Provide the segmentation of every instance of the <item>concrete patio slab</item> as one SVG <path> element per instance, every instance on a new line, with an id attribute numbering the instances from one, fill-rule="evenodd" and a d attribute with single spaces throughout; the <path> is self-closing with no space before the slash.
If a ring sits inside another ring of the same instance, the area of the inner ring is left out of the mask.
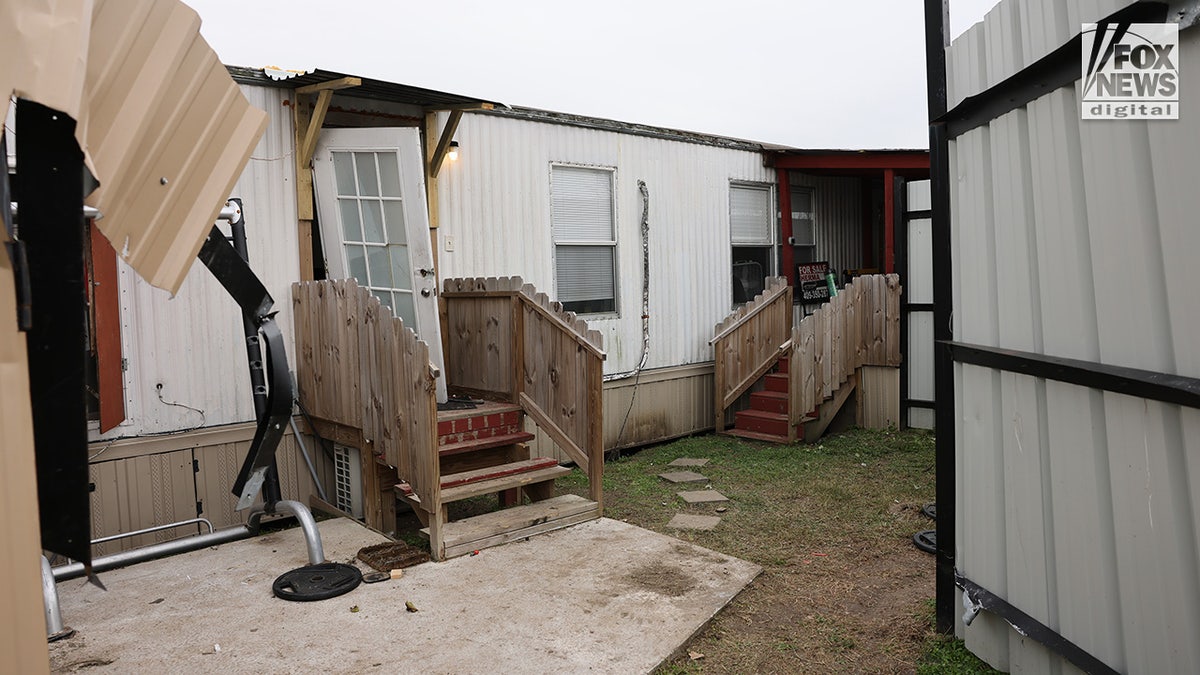
<path id="1" fill-rule="evenodd" d="M 704 503 L 723 502 L 730 501 L 727 497 L 715 490 L 700 490 L 698 491 L 681 491 L 676 494 L 687 503 Z"/>
<path id="2" fill-rule="evenodd" d="M 668 527 L 676 529 L 703 530 L 712 530 L 721 522 L 721 517 L 686 514 L 677 514 L 668 522 Z"/>
<path id="3" fill-rule="evenodd" d="M 75 637 L 50 645 L 51 668 L 58 672 L 337 672 L 451 673 L 474 672 L 646 673 L 668 658 L 762 570 L 756 565 L 611 519 L 600 519 L 442 563 L 426 563 L 406 570 L 402 579 L 361 586 L 344 596 L 319 602 L 289 602 L 273 598 L 270 586 L 277 575 L 307 563 L 302 533 L 292 529 L 101 574 L 107 593 L 79 579 L 58 584 L 64 622 L 78 631 Z M 320 523 L 325 553 L 330 561 L 351 562 L 359 548 L 386 540 L 352 520 L 336 519 Z M 419 612 L 406 612 L 405 601 L 412 602 Z"/>
<path id="4" fill-rule="evenodd" d="M 696 482 L 703 482 L 708 481 L 708 478 L 698 473 L 690 471 L 677 471 L 675 472 L 669 472 L 658 474 L 659 477 L 673 483 Z"/>

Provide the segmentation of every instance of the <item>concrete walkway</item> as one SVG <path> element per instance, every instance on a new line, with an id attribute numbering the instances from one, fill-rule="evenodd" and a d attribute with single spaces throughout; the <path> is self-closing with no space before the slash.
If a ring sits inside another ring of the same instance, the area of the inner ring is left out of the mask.
<path id="1" fill-rule="evenodd" d="M 302 534 L 294 529 L 101 574 L 107 593 L 79 579 L 58 584 L 65 624 L 79 631 L 75 637 L 50 645 L 51 668 L 59 672 L 159 673 L 163 672 L 284 673 L 312 672 L 449 673 L 642 673 L 652 670 L 681 646 L 761 571 L 756 565 L 611 519 L 601 519 L 441 563 L 428 563 L 406 570 L 402 579 L 361 586 L 342 597 L 316 602 L 289 602 L 273 598 L 270 585 L 278 574 L 307 564 Z M 350 562 L 359 548 L 386 540 L 352 520 L 336 519 L 320 523 L 326 557 L 333 562 Z M 420 611 L 406 612 L 405 601 L 411 601 Z"/>

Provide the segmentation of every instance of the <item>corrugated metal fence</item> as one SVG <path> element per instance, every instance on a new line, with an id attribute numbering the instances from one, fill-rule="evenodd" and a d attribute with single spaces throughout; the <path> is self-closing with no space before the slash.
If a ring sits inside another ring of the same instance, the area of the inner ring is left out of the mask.
<path id="1" fill-rule="evenodd" d="M 1200 192 L 1194 184 L 1200 162 L 1200 76 L 1200 29 L 1180 32 L 1180 122 L 1080 121 L 1080 82 L 1050 92 L 949 141 L 954 341 L 1200 379 L 1200 271 L 1195 258 L 1200 249 Z M 1200 410 L 965 362 L 955 363 L 957 571 L 1045 625 L 1117 671 L 1143 673 L 1200 672 Z M 1128 2 L 1033 3 L 1008 0 L 952 45 L 948 53 L 951 103 L 988 88 L 1065 42 L 1084 22 L 1102 18 Z M 1070 664 L 986 611 L 969 626 L 957 625 L 969 648 L 1000 669 L 1033 672 L 1074 671 Z"/>

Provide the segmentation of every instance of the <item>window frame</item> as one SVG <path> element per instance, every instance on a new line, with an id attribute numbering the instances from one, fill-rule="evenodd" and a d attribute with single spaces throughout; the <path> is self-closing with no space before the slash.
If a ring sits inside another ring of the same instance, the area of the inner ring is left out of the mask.
<path id="1" fill-rule="evenodd" d="M 557 262 L 559 246 L 602 246 L 611 248 L 613 264 L 612 268 L 613 288 L 612 309 L 593 312 L 574 312 L 579 316 L 594 318 L 619 318 L 621 307 L 620 246 L 618 232 L 618 185 L 617 178 L 618 170 L 616 166 L 556 161 L 551 161 L 548 167 L 548 196 L 551 257 L 551 267 L 553 273 L 555 296 L 567 311 L 572 311 L 558 295 L 559 283 Z M 607 173 L 609 177 L 611 240 L 602 242 L 592 241 L 558 240 L 555 231 L 554 202 L 554 175 L 557 168 L 581 169 Z"/>
<path id="2" fill-rule="evenodd" d="M 733 251 L 737 248 L 768 250 L 769 269 L 764 271 L 764 287 L 766 279 L 775 276 L 779 273 L 781 246 L 779 228 L 778 205 L 776 197 L 776 188 L 775 183 L 730 179 L 728 183 L 726 216 L 729 229 L 728 249 L 730 253 L 728 268 L 731 274 L 730 299 L 732 308 L 738 308 L 746 303 L 734 301 L 734 290 L 732 282 L 732 276 L 734 260 Z M 758 244 L 738 243 L 734 241 L 733 224 L 733 191 L 738 188 L 761 190 L 767 192 L 767 229 L 769 244 Z"/>

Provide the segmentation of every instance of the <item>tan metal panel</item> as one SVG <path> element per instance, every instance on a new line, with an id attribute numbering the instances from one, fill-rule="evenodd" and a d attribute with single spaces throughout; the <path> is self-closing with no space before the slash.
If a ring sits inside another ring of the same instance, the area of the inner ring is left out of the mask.
<path id="1" fill-rule="evenodd" d="M 101 187 L 85 199 L 106 216 L 97 224 L 118 251 L 145 279 L 172 292 L 177 290 L 266 123 L 266 114 L 250 107 L 199 32 L 199 17 L 191 8 L 171 0 L 104 0 L 55 3 L 51 5 L 31 1 L 6 3 L 0 10 L 0 24 L 9 27 L 0 61 L 0 117 L 5 117 L 12 92 L 70 114 L 78 122 L 76 136 Z"/>
<path id="2" fill-rule="evenodd" d="M 859 370 L 858 399 L 857 403 L 860 414 L 857 424 L 865 428 L 878 429 L 899 428 L 900 413 L 899 369 L 894 367 L 872 366 L 864 366 Z"/>
<path id="3" fill-rule="evenodd" d="M 117 438 L 190 429 L 200 424 L 214 426 L 251 420 L 253 415 L 240 309 L 202 264 L 194 264 L 178 293 L 173 297 L 140 278 L 132 268 L 120 264 L 120 292 L 123 351 L 128 357 L 125 385 L 127 419 L 115 429 L 99 438 Z M 295 169 L 291 159 L 292 121 L 285 105 L 287 90 L 246 86 L 244 93 L 255 106 L 283 112 L 274 116 L 230 195 L 243 198 L 250 265 L 275 299 L 276 320 L 283 333 L 287 355 L 295 359 L 289 286 L 299 275 L 294 187 Z M 179 403 L 204 411 L 203 421 L 198 413 L 159 401 L 160 392 L 164 400 Z"/>
<path id="4" fill-rule="evenodd" d="M 196 517 L 195 489 L 192 466 L 192 453 L 189 449 L 174 452 L 96 463 L 89 467 L 90 480 L 96 487 L 90 496 L 93 539 L 140 530 Z M 197 533 L 197 525 L 190 525 L 94 545 L 93 556 L 99 556 Z"/>
<path id="5" fill-rule="evenodd" d="M 6 247 L 0 245 L 0 383 L 0 426 L 4 435 L 3 449 L 0 453 L 0 542 L 0 577 L 6 581 L 0 588 L 0 603 L 6 610 L 0 614 L 0 671 L 19 673 L 44 673 L 49 670 L 44 624 L 41 620 L 43 605 L 40 590 L 40 539 L 32 422 L 26 354 L 26 335 L 17 330 L 14 278 Z"/>

